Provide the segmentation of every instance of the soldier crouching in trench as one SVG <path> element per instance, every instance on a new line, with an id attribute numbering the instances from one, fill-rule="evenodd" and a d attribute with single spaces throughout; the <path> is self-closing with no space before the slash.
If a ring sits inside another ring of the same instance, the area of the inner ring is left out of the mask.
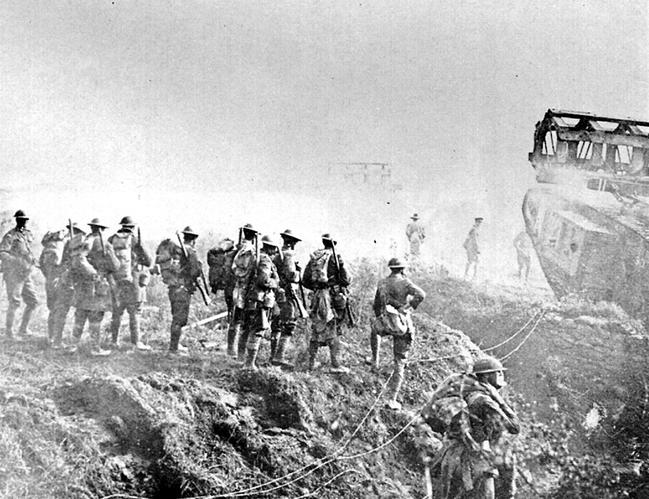
<path id="1" fill-rule="evenodd" d="M 433 496 L 445 499 L 457 498 L 476 499 L 513 498 L 515 494 L 515 455 L 503 445 L 503 433 L 518 434 L 521 428 L 517 415 L 499 393 L 499 389 L 505 386 L 504 373 L 505 369 L 499 361 L 491 356 L 475 361 L 472 373 L 452 375 L 440 385 L 422 411 L 422 418 L 435 432 L 444 434 L 443 445 L 432 462 L 432 471 L 438 482 L 438 489 Z"/>

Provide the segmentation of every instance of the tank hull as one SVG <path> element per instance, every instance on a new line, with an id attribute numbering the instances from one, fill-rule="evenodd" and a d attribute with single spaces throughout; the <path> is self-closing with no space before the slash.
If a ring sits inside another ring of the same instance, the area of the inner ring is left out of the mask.
<path id="1" fill-rule="evenodd" d="M 626 207 L 617 201 L 610 193 L 593 191 L 571 190 L 559 185 L 543 184 L 529 190 L 524 199 L 522 209 L 527 231 L 532 241 L 541 266 L 549 284 L 558 298 L 574 293 L 594 301 L 606 300 L 617 303 L 632 316 L 645 319 L 645 297 L 649 295 L 649 274 L 648 255 L 649 218 L 643 211 Z"/>

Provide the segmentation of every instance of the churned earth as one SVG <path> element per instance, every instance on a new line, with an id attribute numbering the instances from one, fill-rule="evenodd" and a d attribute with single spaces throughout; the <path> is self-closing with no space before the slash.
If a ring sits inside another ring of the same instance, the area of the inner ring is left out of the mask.
<path id="1" fill-rule="evenodd" d="M 143 319 L 144 338 L 154 349 L 150 352 L 134 352 L 125 346 L 107 358 L 89 358 L 82 349 L 74 354 L 46 349 L 43 309 L 33 324 L 36 336 L 23 343 L 2 343 L 0 351 L 0 494 L 4 497 L 116 498 L 121 497 L 344 497 L 421 498 L 425 496 L 423 456 L 440 443 L 419 424 L 416 415 L 430 393 L 448 374 L 465 368 L 484 349 L 516 336 L 491 353 L 507 357 L 511 384 L 507 390 L 524 420 L 525 431 L 513 441 L 520 454 L 519 497 L 608 497 L 621 497 L 615 483 L 598 495 L 587 495 L 594 485 L 586 480 L 581 490 L 567 490 L 567 484 L 580 485 L 571 474 L 587 473 L 582 457 L 592 455 L 591 468 L 604 459 L 614 462 L 619 484 L 636 477 L 629 489 L 646 476 L 646 438 L 636 434 L 636 457 L 617 452 L 605 435 L 634 415 L 634 378 L 625 375 L 623 358 L 632 350 L 639 360 L 643 331 L 614 307 L 604 305 L 556 304 L 548 294 L 488 283 L 473 284 L 451 278 L 435 269 L 420 269 L 411 277 L 427 289 L 429 297 L 414 318 L 419 331 L 402 393 L 403 412 L 386 410 L 380 397 L 391 370 L 391 347 L 385 343 L 380 374 L 371 373 L 364 360 L 369 354 L 369 318 L 379 262 L 361 260 L 352 265 L 357 326 L 346 330 L 343 359 L 351 370 L 346 374 L 329 374 L 326 349 L 320 350 L 320 365 L 313 373 L 306 372 L 306 325 L 301 323 L 292 352 L 297 368 L 291 373 L 269 365 L 256 372 L 244 371 L 223 350 L 225 323 L 189 329 L 184 341 L 190 350 L 190 357 L 171 358 L 166 355 L 169 315 L 161 283 L 155 283 Z M 598 369 L 582 370 L 584 359 L 604 360 L 609 347 L 600 345 L 597 356 L 584 353 L 581 360 L 575 354 L 598 343 L 619 345 L 619 363 L 597 379 Z M 210 316 L 223 308 L 220 298 L 210 309 L 193 302 L 192 320 Z M 267 343 L 260 355 L 262 365 L 268 357 Z"/>

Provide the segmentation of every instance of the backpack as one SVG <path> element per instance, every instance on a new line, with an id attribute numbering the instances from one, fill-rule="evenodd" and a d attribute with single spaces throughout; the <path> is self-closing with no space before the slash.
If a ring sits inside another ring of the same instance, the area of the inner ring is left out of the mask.
<path id="1" fill-rule="evenodd" d="M 125 232 L 118 232 L 112 236 L 110 241 L 113 247 L 116 256 L 119 261 L 119 267 L 114 275 L 116 280 L 121 281 L 133 281 L 132 243 L 133 239 L 132 234 Z"/>
<path id="2" fill-rule="evenodd" d="M 213 292 L 226 289 L 227 281 L 231 281 L 232 271 L 232 266 L 235 254 L 234 250 L 225 251 L 221 248 L 213 248 L 208 251 L 207 256 L 207 261 L 209 268 L 209 275 L 208 273 L 209 284 Z"/>
<path id="3" fill-rule="evenodd" d="M 421 413 L 423 418 L 433 431 L 442 435 L 447 432 L 450 427 L 452 422 L 458 418 L 468 418 L 468 414 L 467 410 L 468 406 L 461 393 L 461 387 L 464 380 L 464 374 L 454 374 L 445 379 L 435 391 Z"/>
<path id="4" fill-rule="evenodd" d="M 176 285 L 179 281 L 178 276 L 180 268 L 178 256 L 179 248 L 173 240 L 169 239 L 164 239 L 159 245 L 156 251 L 155 263 L 159 266 L 162 279 L 164 284 L 169 285 Z"/>
<path id="5" fill-rule="evenodd" d="M 64 243 L 66 234 L 66 230 L 52 232 L 48 231 L 43 237 L 41 241 L 43 248 L 39 258 L 39 267 L 44 274 L 49 273 L 55 267 L 61 263 Z"/>
<path id="6" fill-rule="evenodd" d="M 247 280 L 253 272 L 256 265 L 255 260 L 255 252 L 254 247 L 245 247 L 238 251 L 233 258 L 232 268 L 235 278 L 239 281 Z"/>
<path id="7" fill-rule="evenodd" d="M 328 283 L 328 267 L 331 256 L 330 252 L 323 249 L 315 252 L 311 255 L 310 276 L 310 282 L 316 287 L 325 287 Z"/>

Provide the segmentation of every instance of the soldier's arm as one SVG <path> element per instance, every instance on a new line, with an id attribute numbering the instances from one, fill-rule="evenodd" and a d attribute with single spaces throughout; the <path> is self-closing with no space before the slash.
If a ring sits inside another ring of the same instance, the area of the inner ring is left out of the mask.
<path id="1" fill-rule="evenodd" d="M 12 263 L 16 260 L 16 256 L 12 255 L 11 252 L 14 240 L 13 234 L 9 233 L 5 234 L 5 235 L 0 243 L 0 258 L 3 262 L 8 263 Z"/>
<path id="2" fill-rule="evenodd" d="M 409 301 L 410 306 L 415 310 L 424 299 L 425 299 L 426 295 L 425 291 L 421 288 L 413 283 L 412 281 L 408 280 L 408 290 L 407 288 L 408 293 L 411 297 Z"/>
<path id="3" fill-rule="evenodd" d="M 300 273 L 298 269 L 298 265 L 296 261 L 292 258 L 286 258 L 284 262 L 284 275 L 287 281 L 293 283 L 298 283 L 300 280 Z"/>
<path id="4" fill-rule="evenodd" d="M 380 287 L 378 287 L 376 292 L 374 300 L 373 309 L 376 317 L 380 316 L 383 311 L 385 307 L 384 301 L 383 301 L 381 292 Z"/>
<path id="5" fill-rule="evenodd" d="M 120 262 L 115 253 L 115 251 L 111 243 L 107 242 L 105 245 L 105 256 L 104 260 L 106 268 L 104 269 L 109 273 L 113 273 L 119 270 L 120 266 Z"/>

